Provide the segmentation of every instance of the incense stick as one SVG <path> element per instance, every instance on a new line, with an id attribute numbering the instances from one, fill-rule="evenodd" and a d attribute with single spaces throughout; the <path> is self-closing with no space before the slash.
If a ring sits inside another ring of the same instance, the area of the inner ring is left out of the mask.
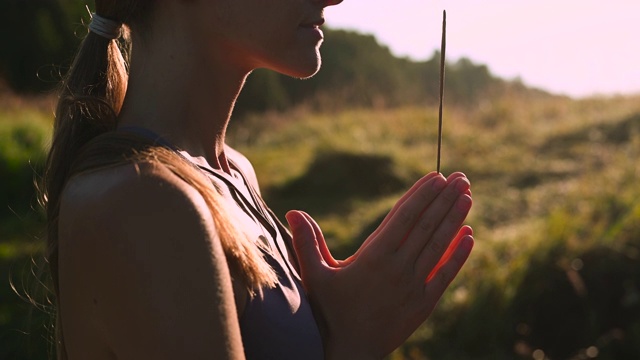
<path id="1" fill-rule="evenodd" d="M 444 88 L 445 66 L 446 37 L 446 10 L 443 10 L 442 31 L 441 49 L 440 56 L 440 71 L 439 94 L 439 118 L 438 139 L 437 162 L 437 172 L 440 173 L 441 154 L 442 140 L 442 122 L 443 106 Z"/>

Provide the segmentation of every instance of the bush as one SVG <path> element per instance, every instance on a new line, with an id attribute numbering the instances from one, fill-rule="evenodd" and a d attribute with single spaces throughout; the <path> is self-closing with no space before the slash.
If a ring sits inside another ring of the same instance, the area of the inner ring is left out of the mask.
<path id="1" fill-rule="evenodd" d="M 0 218 L 6 217 L 12 213 L 22 213 L 36 207 L 36 188 L 34 184 L 34 173 L 41 173 L 45 154 L 44 149 L 48 136 L 48 130 L 38 121 L 1 122 L 0 123 L 0 178 L 2 182 L 0 189 Z"/>

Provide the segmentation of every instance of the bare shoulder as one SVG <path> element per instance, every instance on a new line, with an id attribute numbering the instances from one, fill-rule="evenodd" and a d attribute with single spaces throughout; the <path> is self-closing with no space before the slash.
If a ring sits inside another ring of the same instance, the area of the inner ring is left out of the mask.
<path id="1" fill-rule="evenodd" d="M 90 222 L 111 221 L 118 219 L 125 219 L 139 211 L 144 210 L 150 218 L 155 216 L 159 220 L 166 216 L 175 216 L 181 213 L 190 212 L 194 214 L 206 214 L 206 205 L 197 191 L 187 184 L 162 164 L 151 162 L 140 162 L 105 168 L 80 174 L 71 179 L 64 190 L 61 202 L 61 214 L 66 216 L 62 220 L 70 218 L 90 220 Z M 184 205 L 170 212 L 166 211 L 173 205 Z M 76 224 L 81 226 L 84 222 Z"/>
<path id="2" fill-rule="evenodd" d="M 248 158 L 238 151 L 227 145 L 225 147 L 225 153 L 228 159 L 232 160 L 240 169 L 245 175 L 247 179 L 258 193 L 260 193 L 259 185 L 255 171 L 251 163 Z"/>
<path id="3" fill-rule="evenodd" d="M 161 164 L 148 162 L 107 168 L 81 174 L 71 179 L 64 191 L 61 203 L 59 225 L 59 268 L 61 304 L 65 334 L 79 341 L 68 346 L 82 353 L 81 339 L 109 345 L 118 358 L 177 358 L 208 354 L 214 357 L 235 352 L 241 348 L 230 276 L 225 257 L 206 204 L 200 194 Z M 86 351 L 80 358 L 93 358 Z M 184 339 L 175 343 L 174 338 Z"/>
<path id="4" fill-rule="evenodd" d="M 136 234 L 142 240 L 162 236 L 168 232 L 181 232 L 184 236 L 215 237 L 215 231 L 206 204 L 198 192 L 160 163 L 142 162 L 100 169 L 78 175 L 70 180 L 63 193 L 60 206 L 60 230 L 61 246 L 65 241 L 81 238 L 86 242 L 87 234 L 92 234 L 91 241 L 98 241 L 103 238 L 116 239 L 127 239 Z M 126 245 L 137 245 L 133 243 Z"/>

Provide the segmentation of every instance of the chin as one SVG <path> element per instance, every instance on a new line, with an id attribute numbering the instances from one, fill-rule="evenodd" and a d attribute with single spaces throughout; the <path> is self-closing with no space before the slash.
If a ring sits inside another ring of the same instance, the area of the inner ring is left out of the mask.
<path id="1" fill-rule="evenodd" d="M 320 69 L 321 65 L 319 62 L 317 66 L 316 66 L 312 69 L 301 71 L 289 74 L 285 74 L 287 75 L 296 78 L 303 79 L 307 79 L 313 77 Z"/>
<path id="2" fill-rule="evenodd" d="M 296 78 L 305 79 L 312 77 L 320 70 L 322 62 L 321 57 L 319 52 L 315 52 L 314 56 L 309 56 L 306 58 L 298 59 L 293 63 L 288 64 L 288 66 L 284 66 L 272 69 L 278 72 L 285 75 Z"/>

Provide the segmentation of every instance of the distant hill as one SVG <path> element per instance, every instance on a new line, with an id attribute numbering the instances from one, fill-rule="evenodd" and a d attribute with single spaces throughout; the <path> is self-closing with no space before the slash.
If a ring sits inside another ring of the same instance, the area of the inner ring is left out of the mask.
<path id="1" fill-rule="evenodd" d="M 379 43 L 373 35 L 363 34 L 352 31 L 325 29 L 326 39 L 322 47 L 323 67 L 312 79 L 301 81 L 265 70 L 257 70 L 250 77 L 236 107 L 237 111 L 259 111 L 271 109 L 282 109 L 292 105 L 306 104 L 316 108 L 328 110 L 355 106 L 362 107 L 392 107 L 411 104 L 433 104 L 438 102 L 440 53 L 436 51 L 427 61 L 417 61 L 394 56 L 387 46 Z M 483 98 L 494 96 L 507 91 L 531 92 L 540 95 L 547 95 L 542 91 L 528 88 L 519 81 L 508 81 L 494 76 L 486 65 L 477 64 L 466 58 L 462 58 L 453 63 L 446 63 L 446 98 L 448 103 L 458 105 L 471 105 Z"/>
<path id="2" fill-rule="evenodd" d="M 373 36 L 350 31 L 326 29 L 326 40 L 322 47 L 323 69 L 312 79 L 301 81 L 264 70 L 255 71 L 251 76 L 235 110 L 240 113 L 280 110 L 303 103 L 316 109 L 335 110 L 347 107 L 391 107 L 410 104 L 434 104 L 438 97 L 439 53 L 435 52 L 429 61 L 417 61 L 396 57 Z M 82 21 L 88 21 L 88 15 L 81 0 L 3 0 L 0 4 L 0 63 L 0 83 L 5 82 L 15 91 L 21 94 L 38 93 L 52 89 L 66 70 L 85 30 Z M 446 98 L 448 104 L 467 105 L 506 90 L 530 91 L 521 83 L 503 80 L 493 76 L 486 65 L 476 64 L 465 57 L 453 63 L 448 63 L 446 73 Z"/>
<path id="3" fill-rule="evenodd" d="M 247 91 L 240 104 L 250 106 L 250 101 L 244 102 L 256 92 L 251 88 L 262 85 L 259 79 L 266 76 L 271 76 L 288 91 L 284 100 L 295 104 L 307 102 L 324 107 L 342 107 L 346 104 L 370 106 L 385 105 L 393 105 L 418 98 L 421 91 L 417 77 L 423 76 L 421 67 L 416 63 L 406 59 L 394 57 L 387 47 L 378 43 L 374 36 L 339 30 L 325 30 L 326 38 L 321 50 L 323 59 L 322 70 L 312 78 L 302 82 L 279 75 L 265 75 L 266 71 L 256 71 L 248 81 Z"/>

